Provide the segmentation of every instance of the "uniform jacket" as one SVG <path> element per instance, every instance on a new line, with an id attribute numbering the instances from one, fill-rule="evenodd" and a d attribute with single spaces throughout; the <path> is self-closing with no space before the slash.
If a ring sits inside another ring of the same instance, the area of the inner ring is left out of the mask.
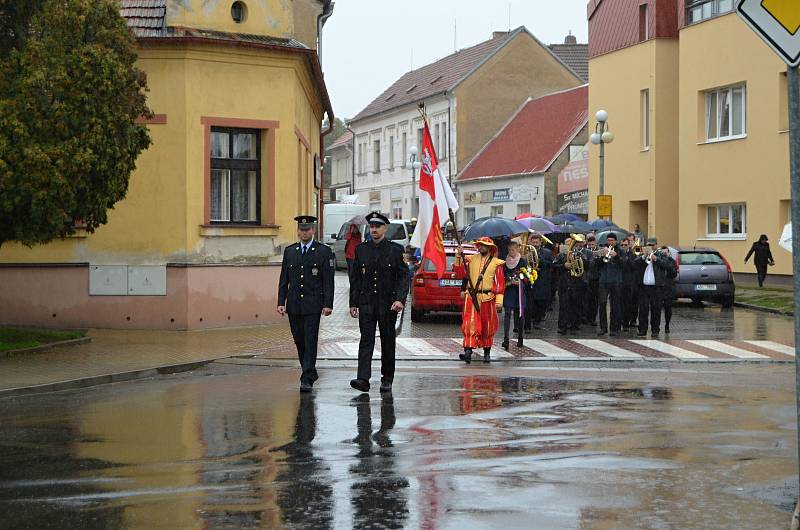
<path id="1" fill-rule="evenodd" d="M 655 283 L 656 286 L 663 287 L 667 284 L 667 276 L 675 274 L 676 262 L 670 257 L 664 256 L 656 252 L 653 257 L 653 268 Z M 635 265 L 641 272 L 641 276 L 639 277 L 640 285 L 644 285 L 643 280 L 647 265 L 647 258 L 648 252 L 641 255 L 634 261 Z"/>
<path id="2" fill-rule="evenodd" d="M 290 245 L 284 251 L 278 290 L 278 306 L 285 306 L 288 314 L 309 314 L 320 313 L 323 307 L 333 308 L 334 288 L 334 258 L 332 250 L 327 246 L 316 241 L 312 241 L 305 255 L 302 254 L 300 242 Z"/>
<path id="3" fill-rule="evenodd" d="M 559 280 L 559 291 L 563 291 L 567 289 L 581 289 L 585 288 L 585 282 L 583 277 L 576 277 L 571 274 L 569 269 L 566 269 L 565 265 L 567 260 L 567 252 L 563 252 L 558 254 L 552 263 L 552 268 L 560 275 Z"/>
<path id="4" fill-rule="evenodd" d="M 530 288 L 534 300 L 549 300 L 552 296 L 551 286 L 552 284 L 552 264 L 553 262 L 551 250 L 542 247 L 537 250 L 539 259 L 538 279 L 533 284 Z"/>
<path id="5" fill-rule="evenodd" d="M 624 252 L 620 251 L 620 261 L 622 265 L 623 275 L 623 282 L 626 287 L 637 287 L 637 280 L 638 272 L 635 265 L 636 254 L 630 251 Z M 641 278 L 639 278 L 638 283 L 641 284 Z"/>
<path id="6" fill-rule="evenodd" d="M 350 286 L 350 294 L 349 303 L 350 307 L 358 307 L 360 311 L 383 313 L 389 311 L 395 300 L 405 304 L 409 288 L 409 277 L 408 268 L 403 259 L 403 249 L 401 245 L 383 239 L 379 244 L 371 241 L 360 244 L 356 249 Z"/>
<path id="7" fill-rule="evenodd" d="M 599 272 L 599 283 L 604 284 L 622 284 L 624 279 L 623 274 L 623 265 L 619 254 L 620 250 L 619 246 L 615 246 L 614 249 L 617 254 L 616 256 L 610 258 L 607 262 L 601 257 L 595 259 Z"/>
<path id="8" fill-rule="evenodd" d="M 456 260 L 452 270 L 456 273 L 456 277 L 463 280 L 471 279 L 472 285 L 477 291 L 478 302 L 482 304 L 494 300 L 497 305 L 502 305 L 505 290 L 504 261 L 491 255 L 486 257 L 490 260 L 479 284 L 477 279 L 486 263 L 481 254 L 465 255 L 466 263 Z M 466 280 L 462 285 L 466 288 L 470 285 Z"/>
<path id="9" fill-rule="evenodd" d="M 597 282 L 599 278 L 599 268 L 595 260 L 592 250 L 585 246 L 582 250 L 583 255 L 585 264 L 585 269 L 584 280 L 588 282 Z"/>

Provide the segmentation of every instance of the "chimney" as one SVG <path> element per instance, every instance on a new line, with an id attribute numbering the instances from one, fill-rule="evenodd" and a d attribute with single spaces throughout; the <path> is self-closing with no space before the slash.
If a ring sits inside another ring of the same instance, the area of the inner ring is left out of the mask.
<path id="1" fill-rule="evenodd" d="M 577 44 L 577 39 L 573 34 L 572 36 L 571 31 L 570 31 L 568 35 L 566 36 L 564 40 L 564 44 Z"/>
<path id="2" fill-rule="evenodd" d="M 508 36 L 510 32 L 506 31 L 494 31 L 492 37 L 493 39 L 504 38 Z"/>

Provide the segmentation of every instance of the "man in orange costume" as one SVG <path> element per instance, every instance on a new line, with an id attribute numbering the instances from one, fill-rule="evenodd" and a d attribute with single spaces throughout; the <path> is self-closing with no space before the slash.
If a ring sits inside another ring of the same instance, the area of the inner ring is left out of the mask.
<path id="1" fill-rule="evenodd" d="M 453 269 L 458 279 L 462 279 L 462 293 L 465 299 L 462 317 L 462 328 L 464 352 L 459 357 L 467 363 L 471 363 L 473 349 L 482 347 L 484 351 L 483 362 L 488 363 L 494 335 L 498 327 L 498 308 L 502 307 L 505 284 L 503 268 L 504 261 L 497 258 L 497 247 L 490 237 L 481 237 L 474 243 L 480 253 L 466 257 L 459 247 Z"/>

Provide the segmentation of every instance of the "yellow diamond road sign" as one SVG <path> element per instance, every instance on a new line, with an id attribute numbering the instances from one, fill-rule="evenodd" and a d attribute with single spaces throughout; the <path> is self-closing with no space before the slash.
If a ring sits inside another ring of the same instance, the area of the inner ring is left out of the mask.
<path id="1" fill-rule="evenodd" d="M 737 13 L 789 66 L 797 66 L 800 62 L 800 10 L 800 0 L 737 0 Z"/>

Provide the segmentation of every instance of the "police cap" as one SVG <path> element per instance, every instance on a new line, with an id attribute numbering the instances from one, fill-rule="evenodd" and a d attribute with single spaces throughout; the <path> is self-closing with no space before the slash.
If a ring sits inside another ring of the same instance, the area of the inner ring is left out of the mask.
<path id="1" fill-rule="evenodd" d="M 384 215 L 378 212 L 374 211 L 365 216 L 367 223 L 371 224 L 386 225 L 390 223 L 389 219 Z"/>
<path id="2" fill-rule="evenodd" d="M 294 218 L 294 219 L 298 224 L 298 228 L 303 229 L 308 229 L 313 228 L 314 224 L 317 220 L 317 217 L 309 215 L 301 215 Z"/>

